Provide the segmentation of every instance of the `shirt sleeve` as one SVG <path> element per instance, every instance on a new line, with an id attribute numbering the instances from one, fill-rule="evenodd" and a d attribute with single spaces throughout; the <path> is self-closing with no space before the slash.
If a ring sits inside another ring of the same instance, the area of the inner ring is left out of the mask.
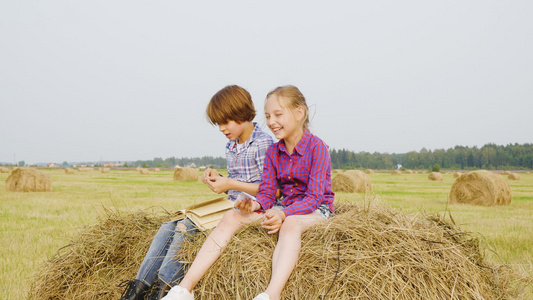
<path id="1" fill-rule="evenodd" d="M 268 149 L 265 156 L 264 166 L 261 178 L 261 182 L 258 189 L 258 193 L 256 197 L 256 201 L 260 204 L 263 210 L 271 208 L 275 203 L 275 197 L 277 188 L 277 184 L 276 171 L 274 164 L 274 154 L 276 150 L 275 144 Z"/>
<path id="2" fill-rule="evenodd" d="M 264 137 L 257 140 L 257 150 L 255 153 L 255 159 L 256 165 L 260 175 L 261 175 L 264 169 L 264 165 L 266 153 L 268 149 L 272 143 L 272 140 L 268 138 Z"/>
<path id="3" fill-rule="evenodd" d="M 308 179 L 307 186 L 304 196 L 300 201 L 297 201 L 283 209 L 283 211 L 287 216 L 292 215 L 303 215 L 313 213 L 324 201 L 325 186 L 327 181 L 327 172 L 331 172 L 331 159 L 326 145 L 320 140 L 312 146 L 311 152 L 310 171 Z"/>

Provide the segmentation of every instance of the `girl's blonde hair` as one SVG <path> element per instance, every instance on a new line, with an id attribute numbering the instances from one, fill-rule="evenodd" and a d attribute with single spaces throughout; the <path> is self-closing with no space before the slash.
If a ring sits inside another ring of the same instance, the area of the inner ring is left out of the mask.
<path id="1" fill-rule="evenodd" d="M 279 102 L 280 97 L 286 100 L 286 106 L 291 109 L 295 109 L 299 107 L 303 107 L 305 115 L 303 123 L 303 128 L 308 131 L 309 127 L 309 110 L 304 96 L 298 88 L 294 86 L 290 85 L 285 86 L 281 86 L 276 88 L 267 94 L 266 99 L 273 95 L 277 96 Z"/>

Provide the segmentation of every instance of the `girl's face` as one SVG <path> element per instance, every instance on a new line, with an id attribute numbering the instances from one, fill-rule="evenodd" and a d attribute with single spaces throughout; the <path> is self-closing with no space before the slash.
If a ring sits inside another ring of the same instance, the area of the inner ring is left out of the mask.
<path id="1" fill-rule="evenodd" d="M 297 137 L 303 130 L 302 120 L 304 116 L 303 108 L 299 107 L 295 109 L 289 109 L 286 104 L 286 100 L 276 95 L 271 95 L 267 100 L 265 104 L 265 115 L 268 126 L 277 139 L 285 139 L 295 137 Z"/>

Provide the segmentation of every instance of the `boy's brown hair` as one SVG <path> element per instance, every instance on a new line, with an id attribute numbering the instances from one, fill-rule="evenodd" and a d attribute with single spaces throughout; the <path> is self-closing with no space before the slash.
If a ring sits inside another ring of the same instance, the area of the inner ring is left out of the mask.
<path id="1" fill-rule="evenodd" d="M 206 109 L 206 112 L 209 122 L 214 125 L 228 123 L 229 121 L 233 121 L 239 124 L 253 120 L 256 114 L 255 108 L 250 95 L 246 90 L 239 86 L 235 85 L 231 85 L 225 87 L 216 93 L 211 99 Z"/>

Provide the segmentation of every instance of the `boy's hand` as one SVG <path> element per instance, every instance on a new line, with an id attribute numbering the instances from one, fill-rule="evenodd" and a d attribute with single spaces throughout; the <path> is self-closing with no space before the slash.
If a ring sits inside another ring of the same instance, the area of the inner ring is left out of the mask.
<path id="1" fill-rule="evenodd" d="M 280 230 L 281 226 L 284 221 L 286 217 L 285 213 L 283 211 L 275 209 L 270 209 L 266 211 L 265 216 L 266 218 L 261 224 L 263 228 L 269 230 L 267 234 L 272 234 L 276 233 Z"/>
<path id="2" fill-rule="evenodd" d="M 217 175 L 215 175 L 207 178 L 207 182 L 206 182 L 209 188 L 214 192 L 218 194 L 226 192 L 230 189 L 229 186 L 228 178 Z"/>
<path id="3" fill-rule="evenodd" d="M 257 202 L 256 201 L 249 198 L 247 198 L 240 200 L 236 201 L 234 206 L 238 208 L 241 212 L 246 213 L 251 213 L 261 209 L 261 205 Z"/>
<path id="4" fill-rule="evenodd" d="M 207 184 L 210 178 L 221 177 L 221 175 L 217 173 L 217 171 L 213 169 L 209 168 L 207 168 L 204 172 L 202 178 L 202 182 Z"/>

